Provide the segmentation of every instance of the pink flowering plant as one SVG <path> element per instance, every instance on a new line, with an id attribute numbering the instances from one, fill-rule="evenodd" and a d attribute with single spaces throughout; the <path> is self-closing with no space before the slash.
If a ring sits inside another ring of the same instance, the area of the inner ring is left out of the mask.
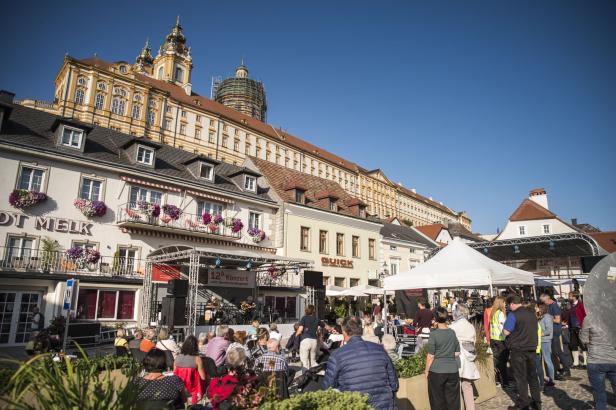
<path id="1" fill-rule="evenodd" d="M 15 208 L 20 209 L 28 208 L 44 201 L 47 199 L 47 194 L 30 190 L 14 189 L 9 195 L 9 204 Z"/>
<path id="2" fill-rule="evenodd" d="M 210 213 L 206 212 L 205 211 L 202 215 L 202 220 L 203 224 L 208 225 L 212 220 L 212 216 Z"/>
<path id="3" fill-rule="evenodd" d="M 87 217 L 101 217 L 105 215 L 107 210 L 106 204 L 102 201 L 98 201 L 96 200 L 92 201 L 87 199 L 78 198 L 74 200 L 74 206 L 81 211 L 82 214 Z"/>
<path id="4" fill-rule="evenodd" d="M 270 266 L 269 268 L 268 266 L 267 272 L 270 277 L 271 278 L 275 280 L 281 277 L 282 275 L 282 271 L 274 266 Z"/>
<path id="5" fill-rule="evenodd" d="M 252 238 L 253 242 L 258 243 L 262 241 L 266 238 L 266 235 L 264 231 L 258 228 L 254 227 L 250 228 L 249 228 L 247 232 L 250 237 Z"/>
<path id="6" fill-rule="evenodd" d="M 241 231 L 243 228 L 243 224 L 240 218 L 232 218 L 233 220 L 233 222 L 231 226 L 231 229 L 233 233 L 237 233 Z"/>
<path id="7" fill-rule="evenodd" d="M 145 201 L 138 201 L 136 204 L 137 209 L 142 213 L 149 217 L 158 217 L 160 214 L 161 209 L 159 204 L 157 203 L 152 203 Z"/>
<path id="8" fill-rule="evenodd" d="M 74 246 L 68 249 L 67 249 L 65 253 L 67 258 L 75 263 L 78 268 L 85 268 L 89 264 L 95 264 L 99 261 L 101 256 L 99 251 L 91 248 L 84 249 L 83 247 L 78 246 Z"/>
<path id="9" fill-rule="evenodd" d="M 213 223 L 217 224 L 221 224 L 223 223 L 224 219 L 221 214 L 215 214 L 213 218 Z"/>
<path id="10" fill-rule="evenodd" d="M 174 205 L 168 204 L 162 206 L 162 208 L 164 215 L 166 215 L 172 219 L 170 220 L 178 220 L 182 214 L 182 210 L 178 207 Z"/>

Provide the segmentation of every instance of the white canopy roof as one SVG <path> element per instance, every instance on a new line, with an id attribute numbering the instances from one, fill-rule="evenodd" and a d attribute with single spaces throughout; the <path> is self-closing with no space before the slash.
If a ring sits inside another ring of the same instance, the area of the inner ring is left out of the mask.
<path id="1" fill-rule="evenodd" d="M 487 257 L 467 245 L 460 238 L 456 238 L 428 261 L 407 272 L 385 278 L 385 289 L 391 290 L 452 288 L 468 288 L 511 285 L 534 285 L 534 279 L 532 273 L 505 265 Z"/>
<path id="2" fill-rule="evenodd" d="M 330 285 L 326 287 L 326 296 L 340 296 L 342 292 L 343 290 L 344 292 L 345 288 L 333 285 Z"/>
<path id="3" fill-rule="evenodd" d="M 349 289 L 353 289 L 361 292 L 365 294 L 366 295 L 376 295 L 381 296 L 384 294 L 385 290 L 382 288 L 376 286 L 368 285 L 358 285 L 351 288 Z M 386 293 L 389 295 L 393 295 L 393 292 L 389 291 Z"/>

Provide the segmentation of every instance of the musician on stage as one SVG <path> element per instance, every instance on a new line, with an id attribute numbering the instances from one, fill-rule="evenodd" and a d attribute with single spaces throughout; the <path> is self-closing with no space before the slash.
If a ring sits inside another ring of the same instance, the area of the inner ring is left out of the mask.
<path id="1" fill-rule="evenodd" d="M 246 300 L 242 301 L 240 305 L 240 309 L 242 312 L 244 316 L 244 322 L 246 323 L 250 323 L 254 318 L 255 320 L 256 309 L 256 305 L 254 301 L 252 296 L 247 296 Z"/>
<path id="2" fill-rule="evenodd" d="M 221 307 L 220 302 L 217 297 L 212 297 L 208 302 L 206 305 L 205 318 L 206 323 L 212 324 L 215 320 L 216 319 Z"/>

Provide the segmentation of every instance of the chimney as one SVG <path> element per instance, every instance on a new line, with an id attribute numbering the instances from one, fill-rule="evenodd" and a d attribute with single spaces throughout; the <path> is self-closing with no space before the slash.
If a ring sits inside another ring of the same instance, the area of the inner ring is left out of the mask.
<path id="1" fill-rule="evenodd" d="M 0 102 L 11 104 L 14 102 L 14 98 L 15 94 L 5 90 L 0 90 Z"/>
<path id="2" fill-rule="evenodd" d="M 533 201 L 546 209 L 550 209 L 548 207 L 548 202 L 547 193 L 545 189 L 543 188 L 536 188 L 538 189 L 534 189 L 529 192 L 529 199 Z"/>
<path id="3" fill-rule="evenodd" d="M 571 220 L 571 224 L 575 226 L 577 225 L 577 218 L 572 218 Z"/>

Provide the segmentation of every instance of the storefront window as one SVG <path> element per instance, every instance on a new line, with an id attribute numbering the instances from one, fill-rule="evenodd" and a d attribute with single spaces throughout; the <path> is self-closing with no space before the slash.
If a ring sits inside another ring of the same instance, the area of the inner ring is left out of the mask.
<path id="1" fill-rule="evenodd" d="M 116 291 L 99 291 L 98 306 L 98 319 L 102 318 L 111 319 L 115 318 L 116 301 L 117 293 Z"/>
<path id="2" fill-rule="evenodd" d="M 119 291 L 118 301 L 117 318 L 120 319 L 133 319 L 134 315 L 135 291 Z"/>
<path id="3" fill-rule="evenodd" d="M 77 306 L 76 319 L 96 319 L 97 294 L 99 292 L 95 289 L 79 289 Z"/>

